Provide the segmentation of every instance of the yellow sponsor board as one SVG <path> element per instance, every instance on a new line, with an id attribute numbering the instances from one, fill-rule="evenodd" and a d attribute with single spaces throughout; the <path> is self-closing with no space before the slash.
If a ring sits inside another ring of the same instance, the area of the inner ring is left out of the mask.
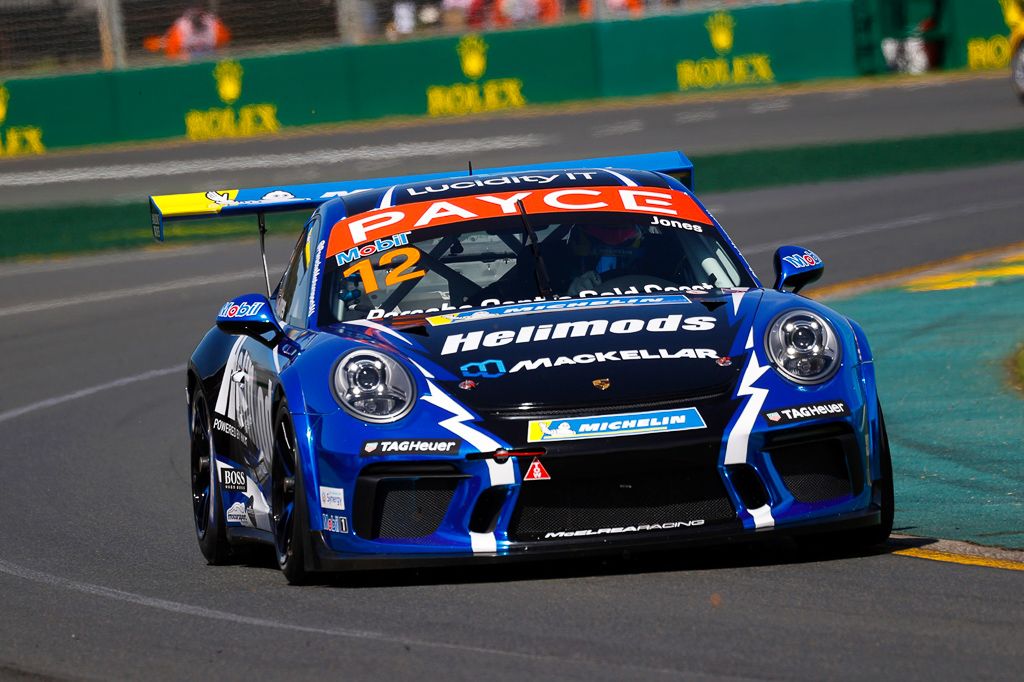
<path id="1" fill-rule="evenodd" d="M 970 38 L 967 44 L 967 62 L 969 70 L 977 70 L 1001 69 L 1009 67 L 1013 52 L 1013 40 L 1009 37 L 1001 35 L 994 35 L 989 37 L 982 36 Z M 1012 35 L 1024 30 L 1024 12 L 1016 0 L 1000 0 L 1004 20 Z"/>
<path id="2" fill-rule="evenodd" d="M 218 96 L 226 106 L 211 108 L 207 110 L 189 110 L 185 116 L 186 137 L 193 140 L 207 140 L 260 135 L 277 133 L 282 127 L 277 117 L 277 105 L 270 103 L 250 104 L 235 108 L 234 103 L 241 97 L 243 83 L 244 69 L 237 61 L 226 60 L 217 64 L 213 71 Z"/>
<path id="3" fill-rule="evenodd" d="M 462 37 L 456 49 L 463 73 L 469 82 L 428 86 L 426 93 L 428 115 L 433 116 L 450 116 L 511 109 L 524 107 L 527 102 L 523 92 L 523 82 L 517 78 L 505 78 L 481 80 L 486 72 L 488 46 L 482 37 L 470 34 Z"/>
<path id="4" fill-rule="evenodd" d="M 43 141 L 43 132 L 41 128 L 34 126 L 10 126 L 4 127 L 10 105 L 11 98 L 9 90 L 2 84 L 0 84 L 0 157 L 8 156 L 41 155 L 47 151 Z"/>
<path id="5" fill-rule="evenodd" d="M 711 89 L 732 86 L 770 84 L 776 81 L 770 55 L 761 53 L 730 55 L 734 45 L 734 30 L 736 23 L 734 17 L 726 12 L 719 12 L 709 16 L 705 24 L 708 31 L 710 43 L 718 56 L 699 59 L 680 60 L 676 65 L 678 89 L 682 91 L 697 89 Z"/>

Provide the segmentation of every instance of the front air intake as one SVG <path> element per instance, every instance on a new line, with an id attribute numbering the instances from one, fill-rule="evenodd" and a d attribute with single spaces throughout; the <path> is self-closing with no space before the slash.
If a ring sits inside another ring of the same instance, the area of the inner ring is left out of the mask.
<path id="1" fill-rule="evenodd" d="M 366 539 L 417 542 L 421 542 L 435 533 L 443 522 L 460 481 L 467 477 L 449 464 L 436 465 L 413 463 L 409 464 L 385 464 L 366 467 L 357 481 L 355 501 L 354 525 L 356 534 Z"/>

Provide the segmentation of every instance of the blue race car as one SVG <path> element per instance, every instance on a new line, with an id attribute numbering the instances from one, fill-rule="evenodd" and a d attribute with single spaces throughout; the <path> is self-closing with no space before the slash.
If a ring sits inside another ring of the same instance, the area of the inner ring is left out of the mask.
<path id="1" fill-rule="evenodd" d="M 803 534 L 856 546 L 881 543 L 892 529 L 894 502 L 891 461 L 868 342 L 858 324 L 797 292 L 823 274 L 822 260 L 808 249 L 786 245 L 776 251 L 774 287 L 764 288 L 728 236 L 692 193 L 692 165 L 681 153 L 669 152 L 453 174 L 151 197 L 154 235 L 162 241 L 165 221 L 219 215 L 257 214 L 262 244 L 267 211 L 314 209 L 274 292 L 245 294 L 225 303 L 188 363 L 187 384 L 193 510 L 200 549 L 211 564 L 229 561 L 236 544 L 253 541 L 272 545 L 287 580 L 299 584 L 312 572 L 537 558 L 742 540 L 764 534 Z"/>

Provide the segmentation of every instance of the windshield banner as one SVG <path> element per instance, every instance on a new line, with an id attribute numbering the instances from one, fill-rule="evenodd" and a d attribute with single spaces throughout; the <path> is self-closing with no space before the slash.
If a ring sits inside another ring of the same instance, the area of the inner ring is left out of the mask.
<path id="1" fill-rule="evenodd" d="M 327 250 L 327 258 L 347 253 L 365 243 L 424 228 L 437 227 L 462 221 L 504 217 L 518 214 L 517 202 L 522 201 L 527 214 L 567 212 L 621 212 L 658 215 L 681 221 L 693 221 L 711 225 L 711 219 L 691 196 L 675 190 L 647 187 L 598 186 L 563 188 L 473 195 L 413 203 L 378 209 L 341 220 L 331 230 Z M 672 227 L 672 220 L 662 220 L 659 224 Z M 685 228 L 685 223 L 680 222 L 678 227 Z"/>

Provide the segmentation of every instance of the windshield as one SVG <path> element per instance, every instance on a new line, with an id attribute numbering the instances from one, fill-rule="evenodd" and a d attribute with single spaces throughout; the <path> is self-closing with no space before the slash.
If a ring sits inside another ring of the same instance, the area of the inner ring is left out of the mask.
<path id="1" fill-rule="evenodd" d="M 703 293 L 717 289 L 755 286 L 749 274 L 736 262 L 713 226 L 651 214 L 589 211 L 529 215 L 526 222 L 518 215 L 471 220 L 400 233 L 370 242 L 327 259 L 321 299 L 321 324 L 364 318 L 376 319 L 558 298 L 609 295 L 639 295 L 666 292 Z"/>

